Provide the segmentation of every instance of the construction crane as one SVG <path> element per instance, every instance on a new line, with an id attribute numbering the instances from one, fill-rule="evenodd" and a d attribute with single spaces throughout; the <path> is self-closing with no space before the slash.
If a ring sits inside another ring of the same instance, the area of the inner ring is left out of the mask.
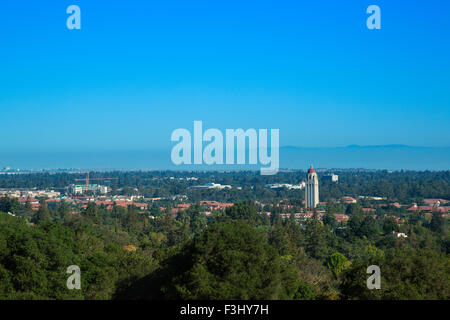
<path id="1" fill-rule="evenodd" d="M 120 179 L 116 177 L 106 178 L 90 178 L 89 176 L 89 172 L 86 173 L 86 178 L 84 179 L 73 179 L 76 181 L 85 181 L 85 191 L 88 191 L 89 189 L 89 185 L 90 181 L 96 180 L 94 181 L 107 180 L 116 180 Z"/>

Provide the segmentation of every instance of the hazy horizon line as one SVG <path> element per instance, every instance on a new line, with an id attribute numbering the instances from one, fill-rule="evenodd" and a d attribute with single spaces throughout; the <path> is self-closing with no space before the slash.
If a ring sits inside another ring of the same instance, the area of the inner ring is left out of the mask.
<path id="1" fill-rule="evenodd" d="M 0 150 L 0 154 L 13 153 L 51 153 L 56 152 L 54 153 L 64 152 L 68 153 L 75 152 L 124 152 L 161 151 L 170 151 L 173 146 L 168 147 L 149 147 L 151 148 L 144 147 L 122 148 L 102 148 L 96 147 L 74 148 L 64 149 L 66 148 L 55 148 L 51 149 L 43 148 L 32 148 L 18 149 Z M 347 145 L 323 146 L 309 146 L 287 145 L 283 145 L 278 148 L 314 149 L 323 149 L 346 148 L 396 148 L 450 148 L 450 145 L 445 145 L 441 146 L 437 145 L 418 145 L 396 144 L 378 144 L 368 145 L 351 144 Z"/>

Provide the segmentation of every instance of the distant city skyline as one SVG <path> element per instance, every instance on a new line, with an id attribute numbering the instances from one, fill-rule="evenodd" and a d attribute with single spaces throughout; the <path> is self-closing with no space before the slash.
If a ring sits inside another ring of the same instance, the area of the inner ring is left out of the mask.
<path id="1" fill-rule="evenodd" d="M 193 120 L 202 120 L 206 128 L 276 128 L 280 130 L 280 146 L 313 147 L 333 147 L 401 144 L 415 146 L 450 147 L 450 41 L 450 3 L 439 1 L 341 1 L 327 0 L 316 3 L 290 0 L 272 1 L 208 1 L 204 0 L 160 2 L 136 1 L 78 1 L 67 2 L 45 1 L 26 3 L 19 1 L 3 3 L 0 12 L 0 129 L 2 154 L 68 152 L 106 152 L 144 150 L 171 150 L 170 133 L 177 128 L 191 128 Z M 81 7 L 82 30 L 68 30 L 66 9 L 71 3 Z M 381 7 L 382 30 L 368 30 L 366 9 L 371 3 Z"/>

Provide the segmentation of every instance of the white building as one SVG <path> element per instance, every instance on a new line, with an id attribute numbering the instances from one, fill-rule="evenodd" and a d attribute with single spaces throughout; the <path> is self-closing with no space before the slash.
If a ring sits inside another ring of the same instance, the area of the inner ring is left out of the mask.
<path id="1" fill-rule="evenodd" d="M 101 185 L 97 185 L 95 189 L 93 190 L 96 191 L 97 191 L 102 194 L 105 194 L 109 192 L 109 190 L 108 186 Z"/>
<path id="2" fill-rule="evenodd" d="M 94 184 L 92 185 L 88 185 L 87 190 L 85 185 L 78 185 L 72 184 L 67 188 L 69 193 L 75 195 L 79 194 L 83 194 L 85 191 L 91 191 L 96 192 L 101 194 L 105 194 L 109 192 L 109 188 L 106 186 Z"/>
<path id="3" fill-rule="evenodd" d="M 267 184 L 266 183 L 265 188 L 274 189 L 278 189 L 285 188 L 290 190 L 293 189 L 303 189 L 305 186 L 305 181 L 302 181 L 300 184 L 296 185 L 289 184 L 285 183 L 279 183 Z"/>
<path id="4" fill-rule="evenodd" d="M 323 180 L 334 182 L 338 182 L 338 175 L 337 175 L 333 173 L 328 175 L 323 176 Z"/>
<path id="5" fill-rule="evenodd" d="M 311 165 L 309 169 L 308 169 L 306 185 L 305 194 L 305 207 L 308 208 L 314 208 L 318 205 L 319 201 L 319 186 L 318 177 L 316 172 Z"/>
<path id="6" fill-rule="evenodd" d="M 193 186 L 190 188 L 199 188 L 216 189 L 223 189 L 227 188 L 230 189 L 232 188 L 231 185 L 224 185 L 213 183 L 208 183 L 206 184 L 197 186 Z"/>
<path id="7" fill-rule="evenodd" d="M 73 184 L 71 185 L 66 189 L 68 189 L 68 193 L 75 195 L 79 194 L 83 194 L 83 186 L 81 185 L 77 185 Z"/>

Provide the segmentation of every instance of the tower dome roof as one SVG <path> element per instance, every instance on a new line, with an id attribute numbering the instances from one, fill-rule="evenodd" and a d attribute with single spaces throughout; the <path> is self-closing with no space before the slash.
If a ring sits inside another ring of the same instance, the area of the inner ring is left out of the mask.
<path id="1" fill-rule="evenodd" d="M 308 168 L 308 173 L 316 173 L 315 168 L 314 170 L 311 163 L 309 170 Z"/>

